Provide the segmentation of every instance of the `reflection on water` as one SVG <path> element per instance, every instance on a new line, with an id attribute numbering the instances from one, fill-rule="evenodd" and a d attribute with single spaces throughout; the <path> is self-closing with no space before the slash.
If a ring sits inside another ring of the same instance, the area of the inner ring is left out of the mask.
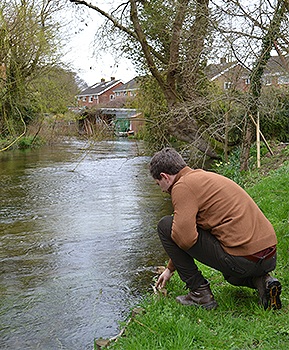
<path id="1" fill-rule="evenodd" d="M 94 338 L 114 336 L 118 333 L 118 321 L 126 319 L 131 305 L 136 303 L 142 293 L 149 291 L 155 266 L 163 263 L 167 259 L 156 233 L 157 222 L 163 216 L 172 212 L 170 198 L 157 187 L 149 175 L 147 165 L 149 158 L 140 155 L 143 144 L 128 140 L 110 142 L 98 142 L 74 171 L 72 171 L 80 160 L 76 158 L 84 144 L 78 141 L 64 143 L 56 147 L 46 147 L 36 150 L 6 152 L 0 154 L 0 219 L 1 225 L 0 240 L 0 301 L 0 349 L 92 349 Z"/>

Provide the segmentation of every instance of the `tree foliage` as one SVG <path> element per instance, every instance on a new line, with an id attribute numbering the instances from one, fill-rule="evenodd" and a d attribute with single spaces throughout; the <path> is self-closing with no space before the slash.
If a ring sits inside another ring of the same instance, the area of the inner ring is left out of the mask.
<path id="1" fill-rule="evenodd" d="M 16 136 L 23 122 L 27 123 L 39 109 L 39 102 L 36 102 L 35 93 L 31 88 L 34 81 L 45 74 L 58 61 L 59 37 L 58 31 L 59 27 L 53 16 L 61 9 L 61 2 L 58 0 L 54 1 L 50 0 L 2 0 L 0 6 L 0 60 L 1 70 L 0 83 L 1 87 L 0 96 L 0 134 L 3 136 Z"/>
<path id="2" fill-rule="evenodd" d="M 37 78 L 29 84 L 29 89 L 31 96 L 33 96 L 35 101 L 39 106 L 43 112 L 56 114 L 65 112 L 68 106 L 76 106 L 75 96 L 88 85 L 78 77 L 76 73 L 69 70 L 64 67 L 56 66 L 51 68 L 46 73 Z"/>
<path id="3" fill-rule="evenodd" d="M 231 145 L 243 139 L 243 163 L 246 168 L 246 153 L 253 141 L 252 126 L 248 114 L 254 114 L 259 107 L 261 78 L 274 44 L 277 43 L 282 50 L 288 50 L 288 0 L 281 0 L 273 2 L 266 0 L 256 0 L 250 3 L 238 0 L 213 2 L 209 0 L 170 0 L 162 1 L 130 0 L 126 2 L 117 2 L 110 12 L 98 7 L 98 2 L 90 3 L 83 0 L 69 0 L 75 4 L 84 6 L 102 15 L 107 20 L 103 27 L 102 36 L 107 33 L 107 46 L 112 45 L 116 49 L 127 54 L 140 69 L 140 73 L 144 75 L 150 74 L 157 84 L 165 102 L 167 110 L 165 120 L 163 112 L 159 114 L 159 121 L 166 123 L 164 139 L 169 135 L 193 145 L 211 157 L 217 157 L 216 146 L 222 143 L 226 153 Z M 252 83 L 248 93 L 241 94 L 235 90 L 228 93 L 220 93 L 217 87 L 209 81 L 205 73 L 208 62 L 224 56 L 230 61 L 236 61 L 251 70 Z M 149 115 L 157 123 L 156 116 Z M 152 113 L 157 111 L 155 103 Z M 101 43 L 105 43 L 104 38 Z"/>

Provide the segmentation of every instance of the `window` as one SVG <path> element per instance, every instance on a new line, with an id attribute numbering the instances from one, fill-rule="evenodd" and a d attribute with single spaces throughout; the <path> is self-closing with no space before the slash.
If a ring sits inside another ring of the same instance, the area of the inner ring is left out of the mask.
<path id="1" fill-rule="evenodd" d="M 84 95 L 83 99 L 84 103 L 86 101 L 86 97 Z"/>
<path id="2" fill-rule="evenodd" d="M 116 96 L 121 96 L 121 92 L 116 92 Z"/>
<path id="3" fill-rule="evenodd" d="M 89 96 L 89 102 L 93 102 L 93 96 Z"/>
<path id="4" fill-rule="evenodd" d="M 262 78 L 262 80 L 264 85 L 271 85 L 271 77 L 270 76 L 266 76 Z"/>
<path id="5" fill-rule="evenodd" d="M 249 85 L 250 83 L 250 78 L 246 78 L 248 79 L 245 79 L 245 85 Z"/>
<path id="6" fill-rule="evenodd" d="M 224 89 L 226 90 L 231 89 L 231 87 L 232 83 L 230 82 L 224 82 Z"/>
<path id="7" fill-rule="evenodd" d="M 127 96 L 127 91 L 124 91 L 123 94 L 123 96 Z"/>
<path id="8" fill-rule="evenodd" d="M 282 76 L 278 77 L 278 84 L 288 84 L 289 82 L 289 76 Z"/>
<path id="9" fill-rule="evenodd" d="M 112 93 L 110 96 L 110 100 L 114 100 L 115 98 L 115 97 Z"/>

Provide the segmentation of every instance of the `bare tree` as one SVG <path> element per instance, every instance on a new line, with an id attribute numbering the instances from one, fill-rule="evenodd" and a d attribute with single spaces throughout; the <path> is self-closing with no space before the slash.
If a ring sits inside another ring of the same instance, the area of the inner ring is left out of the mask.
<path id="1" fill-rule="evenodd" d="M 251 72 L 250 77 L 250 88 L 247 96 L 244 96 L 242 103 L 246 106 L 243 130 L 243 137 L 241 157 L 241 170 L 247 170 L 250 149 L 255 136 L 255 127 L 250 117 L 256 118 L 260 105 L 260 99 L 263 86 L 262 77 L 266 66 L 271 56 L 271 52 L 275 47 L 277 41 L 283 50 L 288 52 L 288 21 L 287 14 L 289 9 L 287 0 L 279 0 L 272 2 L 265 0 L 256 1 L 251 4 L 237 0 L 233 0 L 223 7 L 216 4 L 216 7 L 225 19 L 232 21 L 230 25 L 224 24 L 219 25 L 219 32 L 226 41 L 230 47 L 231 51 L 237 60 L 243 64 L 249 61 L 253 62 L 250 68 Z M 235 25 L 232 25 L 234 21 Z"/>
<path id="2" fill-rule="evenodd" d="M 253 68 L 250 78 L 251 84 L 250 84 L 248 112 L 252 117 L 256 119 L 258 111 L 262 87 L 262 76 L 265 68 L 271 56 L 270 54 L 274 46 L 274 42 L 279 38 L 280 34 L 281 23 L 284 19 L 286 11 L 286 3 L 282 0 L 278 0 L 271 20 L 268 29 L 266 29 L 262 40 L 262 48 Z M 241 162 L 241 170 L 247 170 L 248 168 L 249 151 L 254 137 L 254 126 L 248 117 L 247 120 L 242 147 Z"/>
<path id="3" fill-rule="evenodd" d="M 226 153 L 232 145 L 239 141 L 235 139 L 230 140 L 230 130 L 236 126 L 243 131 L 243 148 L 242 169 L 246 168 L 248 154 L 253 138 L 251 121 L 244 115 L 255 114 L 260 94 L 260 84 L 263 71 L 271 51 L 273 42 L 279 40 L 283 49 L 288 43 L 288 28 L 286 14 L 288 7 L 288 0 L 280 0 L 274 3 L 268 0 L 256 0 L 252 3 L 237 0 L 218 2 L 206 0 L 151 1 L 141 0 L 131 0 L 117 4 L 115 9 L 110 12 L 84 0 L 70 0 L 71 3 L 84 6 L 102 15 L 106 20 L 104 27 L 114 38 L 121 37 L 120 48 L 125 52 L 129 52 L 131 58 L 145 71 L 149 71 L 154 78 L 164 96 L 167 106 L 166 119 L 162 113 L 159 117 L 167 123 L 167 132 L 178 139 L 192 144 L 207 155 L 213 158 L 219 157 L 214 145 L 222 144 Z M 251 76 L 252 83 L 248 94 L 239 94 L 232 91 L 230 96 L 216 91 L 204 73 L 207 62 L 215 57 L 229 56 L 252 71 Z M 227 104 L 225 110 L 215 106 Z M 236 114 L 243 112 L 243 118 L 236 117 Z M 250 62 L 256 62 L 252 69 Z"/>
<path id="4" fill-rule="evenodd" d="M 111 14 L 90 3 L 80 0 L 69 0 L 74 4 L 83 5 L 103 15 L 113 26 L 126 35 L 128 40 L 134 43 L 140 50 L 147 68 L 158 83 L 167 103 L 170 116 L 168 128 L 170 134 L 183 141 L 193 142 L 196 147 L 209 156 L 214 158 L 219 157 L 208 140 L 208 135 L 199 132 L 199 124 L 198 115 L 202 102 L 198 102 L 195 110 L 188 108 L 187 103 L 191 104 L 192 99 L 203 99 L 199 92 L 199 79 L 198 75 L 208 29 L 208 0 L 200 0 L 193 4 L 190 0 L 170 1 L 157 1 L 153 2 L 131 0 L 118 6 L 122 9 L 118 17 L 112 16 L 117 14 L 116 10 Z M 123 18 L 126 13 L 125 21 Z M 156 28 L 152 29 L 153 24 Z"/>

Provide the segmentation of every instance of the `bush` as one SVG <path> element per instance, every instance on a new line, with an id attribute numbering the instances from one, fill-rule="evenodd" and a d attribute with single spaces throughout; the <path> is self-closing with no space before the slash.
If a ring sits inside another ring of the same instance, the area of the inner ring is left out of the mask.
<path id="1" fill-rule="evenodd" d="M 18 148 L 21 149 L 26 149 L 28 148 L 42 145 L 44 142 L 40 137 L 28 136 L 29 137 L 24 137 L 19 139 L 18 144 Z"/>
<path id="2" fill-rule="evenodd" d="M 217 173 L 229 178 L 241 186 L 244 186 L 245 181 L 248 174 L 240 171 L 240 163 L 241 147 L 239 146 L 233 150 L 228 157 L 228 162 L 226 162 L 224 153 L 221 157 L 222 157 L 221 161 L 216 161 L 212 166 L 212 170 Z M 249 172 L 254 169 L 256 164 L 257 154 L 257 147 L 255 143 L 251 148 L 250 152 L 249 165 Z M 260 145 L 260 156 L 263 157 L 268 151 L 265 144 L 261 142 Z"/>

